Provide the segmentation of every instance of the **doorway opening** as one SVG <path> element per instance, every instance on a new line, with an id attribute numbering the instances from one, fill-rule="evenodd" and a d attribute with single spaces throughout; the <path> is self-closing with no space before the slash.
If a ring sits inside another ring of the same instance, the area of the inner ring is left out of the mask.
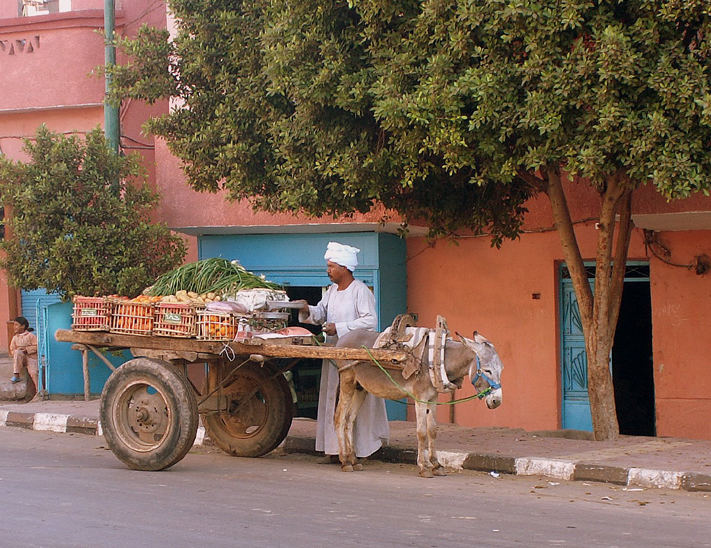
<path id="1" fill-rule="evenodd" d="M 618 422 L 621 434 L 656 436 L 655 405 L 652 353 L 652 329 L 651 302 L 648 263 L 629 262 L 626 267 L 621 305 L 610 360 L 610 370 L 612 375 Z M 593 431 L 588 394 L 587 371 L 587 358 L 582 323 L 572 282 L 568 268 L 563 264 L 561 268 L 560 304 L 562 404 L 562 428 L 567 429 Z M 594 290 L 595 265 L 589 264 L 586 268 L 589 280 Z"/>
<path id="2" fill-rule="evenodd" d="M 624 285 L 619 317 L 612 352 L 612 373 L 618 422 L 621 434 L 647 436 L 656 436 L 651 321 L 651 298 L 647 267 L 647 278 L 637 279 L 626 277 Z"/>

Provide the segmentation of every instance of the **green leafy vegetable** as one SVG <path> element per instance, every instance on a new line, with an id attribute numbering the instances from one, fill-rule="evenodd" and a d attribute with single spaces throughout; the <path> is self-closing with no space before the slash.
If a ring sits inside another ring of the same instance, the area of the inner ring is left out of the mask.
<path id="1" fill-rule="evenodd" d="M 158 277 L 154 284 L 145 292 L 150 295 L 171 295 L 180 290 L 193 291 L 200 294 L 211 292 L 223 294 L 235 292 L 241 289 L 263 288 L 272 289 L 281 289 L 280 285 L 268 281 L 262 277 L 246 270 L 239 262 L 220 258 L 210 258 L 183 265 Z"/>

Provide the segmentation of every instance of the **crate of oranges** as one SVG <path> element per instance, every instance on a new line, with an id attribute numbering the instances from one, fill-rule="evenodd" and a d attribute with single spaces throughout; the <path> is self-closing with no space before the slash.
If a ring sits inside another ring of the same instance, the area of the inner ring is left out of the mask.
<path id="1" fill-rule="evenodd" d="M 72 329 L 80 331 L 108 331 L 110 327 L 110 320 L 112 305 L 111 301 L 105 297 L 87 297 L 78 295 L 73 297 Z"/>
<path id="2" fill-rule="evenodd" d="M 121 298 L 113 299 L 113 309 L 111 317 L 111 321 L 110 332 L 115 333 L 138 335 L 151 335 L 153 330 L 155 305 L 161 298 L 142 295 L 133 299 Z"/>
<path id="3" fill-rule="evenodd" d="M 237 328 L 239 317 L 231 313 L 212 310 L 201 309 L 197 311 L 197 338 L 203 340 L 221 341 L 228 340 L 233 340 L 237 332 Z"/>
<path id="4" fill-rule="evenodd" d="M 194 306 L 186 303 L 174 303 L 160 302 L 155 305 L 154 314 L 153 335 L 190 338 L 196 336 L 196 311 Z"/>

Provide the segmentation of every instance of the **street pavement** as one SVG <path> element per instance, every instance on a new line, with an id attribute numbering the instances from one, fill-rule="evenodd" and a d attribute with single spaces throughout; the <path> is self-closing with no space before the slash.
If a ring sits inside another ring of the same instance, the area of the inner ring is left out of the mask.
<path id="1" fill-rule="evenodd" d="M 504 427 L 465 427 L 440 423 L 437 438 L 438 459 L 448 468 L 485 471 L 495 476 L 502 473 L 546 477 L 556 479 L 606 482 L 636 487 L 679 489 L 691 491 L 711 491 L 711 441 L 678 438 L 623 436 L 613 441 L 591 441 L 589 433 L 563 430 L 536 432 Z M 25 403 L 24 382 L 13 385 L 8 381 L 13 371 L 8 357 L 0 355 L 0 427 L 19 427 L 33 430 L 101 435 L 98 399 L 87 401 L 79 400 L 39 399 Z M 414 422 L 391 421 L 389 442 L 371 458 L 390 462 L 415 463 L 417 441 Z M 314 453 L 316 424 L 315 420 L 296 418 L 279 450 L 289 453 Z M 201 426 L 195 444 L 210 444 Z"/>

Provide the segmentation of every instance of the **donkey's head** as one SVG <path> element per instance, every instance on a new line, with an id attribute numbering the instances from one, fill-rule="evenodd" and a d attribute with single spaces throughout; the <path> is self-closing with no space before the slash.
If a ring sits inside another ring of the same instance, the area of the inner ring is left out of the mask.
<path id="1" fill-rule="evenodd" d="M 457 332 L 456 334 L 461 342 L 474 353 L 475 357 L 471 362 L 469 368 L 469 375 L 472 383 L 478 393 L 491 389 L 485 397 L 486 404 L 489 409 L 493 409 L 501 405 L 502 401 L 501 374 L 503 369 L 503 365 L 493 344 L 482 335 L 475 331 L 471 339 L 465 337 Z"/>

